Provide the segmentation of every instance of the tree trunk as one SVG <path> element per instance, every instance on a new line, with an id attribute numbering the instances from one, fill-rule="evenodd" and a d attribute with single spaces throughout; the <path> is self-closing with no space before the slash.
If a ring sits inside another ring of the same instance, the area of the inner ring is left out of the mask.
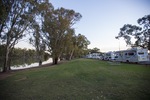
<path id="1" fill-rule="evenodd" d="M 58 64 L 58 57 L 54 57 L 53 60 L 53 64 Z"/>
<path id="2" fill-rule="evenodd" d="M 72 50 L 70 55 L 69 60 L 71 60 L 74 52 L 74 50 Z"/>
<path id="3" fill-rule="evenodd" d="M 12 59 L 13 58 L 9 57 L 8 62 L 7 71 L 11 70 L 11 63 Z"/>
<path id="4" fill-rule="evenodd" d="M 38 54 L 38 56 L 39 66 L 43 65 L 42 64 L 42 58 L 40 54 Z"/>
<path id="5" fill-rule="evenodd" d="M 42 64 L 42 61 L 40 59 L 39 61 L 39 66 L 43 65 Z"/>
<path id="6" fill-rule="evenodd" d="M 69 54 L 66 54 L 66 58 L 65 56 L 66 60 L 69 60 L 70 56 Z"/>
<path id="7" fill-rule="evenodd" d="M 6 50 L 4 63 L 3 72 L 5 72 L 9 69 L 8 66 L 9 54 L 9 47 L 7 45 Z"/>
<path id="8" fill-rule="evenodd" d="M 150 35 L 149 37 L 148 48 L 149 52 L 150 50 Z"/>

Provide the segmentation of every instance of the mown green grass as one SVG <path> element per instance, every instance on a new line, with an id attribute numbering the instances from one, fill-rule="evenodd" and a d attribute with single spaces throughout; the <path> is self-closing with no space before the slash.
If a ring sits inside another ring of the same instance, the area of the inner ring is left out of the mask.
<path id="1" fill-rule="evenodd" d="M 16 72 L 10 76 L 4 79 L 0 80 L 0 100 L 150 100 L 150 66 L 141 65 L 127 64 L 113 65 L 105 61 L 101 61 L 88 59 L 77 59 L 69 62 L 68 62 L 50 67 L 46 67 Z"/>

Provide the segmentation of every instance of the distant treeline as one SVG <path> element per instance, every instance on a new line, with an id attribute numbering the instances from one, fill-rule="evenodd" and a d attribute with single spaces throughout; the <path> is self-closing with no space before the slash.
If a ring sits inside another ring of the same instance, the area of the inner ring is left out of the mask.
<path id="1" fill-rule="evenodd" d="M 15 65 L 19 65 L 24 63 L 28 63 L 28 64 L 32 63 L 36 61 L 38 61 L 37 52 L 36 51 L 32 49 L 27 49 L 15 48 L 11 51 L 9 59 L 9 65 L 14 66 Z M 5 52 L 6 52 L 4 47 L 6 47 L 4 45 L 0 45 L 0 64 L 1 66 L 0 67 L 3 67 L 4 63 Z M 43 61 L 47 60 L 50 56 L 48 53 L 44 52 L 44 54 L 42 58 L 42 62 Z"/>
<path id="2" fill-rule="evenodd" d="M 25 49 L 19 48 L 15 48 L 11 51 L 10 55 L 12 55 L 9 57 L 14 58 L 27 58 L 25 59 L 32 58 L 37 58 L 37 52 L 33 49 L 29 49 L 23 48 Z M 5 54 L 4 56 L 5 52 L 4 45 L 0 45 L 0 58 L 6 57 L 5 56 Z M 43 57 L 44 59 L 45 60 L 49 58 L 51 56 L 49 54 L 45 52 Z"/>

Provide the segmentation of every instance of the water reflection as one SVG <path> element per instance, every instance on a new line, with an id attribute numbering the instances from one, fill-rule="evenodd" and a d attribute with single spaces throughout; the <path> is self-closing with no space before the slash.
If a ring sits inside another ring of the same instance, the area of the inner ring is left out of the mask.
<path id="1" fill-rule="evenodd" d="M 17 65 L 11 66 L 11 70 L 16 70 L 29 68 L 36 67 L 40 64 L 37 62 L 33 63 L 28 64 L 30 63 L 27 64 L 27 63 L 21 65 Z M 52 63 L 52 58 L 50 58 L 46 61 L 42 62 L 42 65 L 50 63 Z"/>

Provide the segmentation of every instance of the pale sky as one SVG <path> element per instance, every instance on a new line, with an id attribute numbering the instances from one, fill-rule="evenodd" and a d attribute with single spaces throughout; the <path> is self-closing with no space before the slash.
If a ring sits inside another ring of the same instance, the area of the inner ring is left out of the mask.
<path id="1" fill-rule="evenodd" d="M 73 27 L 75 28 L 76 32 L 76 34 L 80 33 L 86 36 L 91 43 L 88 47 L 88 48 L 92 48 L 96 47 L 100 49 L 102 52 L 113 51 L 119 50 L 119 46 L 121 50 L 127 49 L 126 45 L 123 39 L 122 40 L 121 38 L 119 43 L 119 40 L 115 39 L 115 36 L 117 36 L 119 32 L 121 27 L 123 27 L 124 24 L 129 24 L 138 25 L 137 22 L 138 19 L 146 15 L 150 14 L 150 0 L 50 0 L 50 1 L 53 5 L 55 9 L 59 7 L 63 7 L 67 9 L 72 9 L 77 12 L 79 12 L 82 16 L 81 20 L 78 22 Z M 17 46 L 21 47 L 25 46 L 26 48 L 31 47 L 30 45 L 22 42 L 20 42 Z"/>

